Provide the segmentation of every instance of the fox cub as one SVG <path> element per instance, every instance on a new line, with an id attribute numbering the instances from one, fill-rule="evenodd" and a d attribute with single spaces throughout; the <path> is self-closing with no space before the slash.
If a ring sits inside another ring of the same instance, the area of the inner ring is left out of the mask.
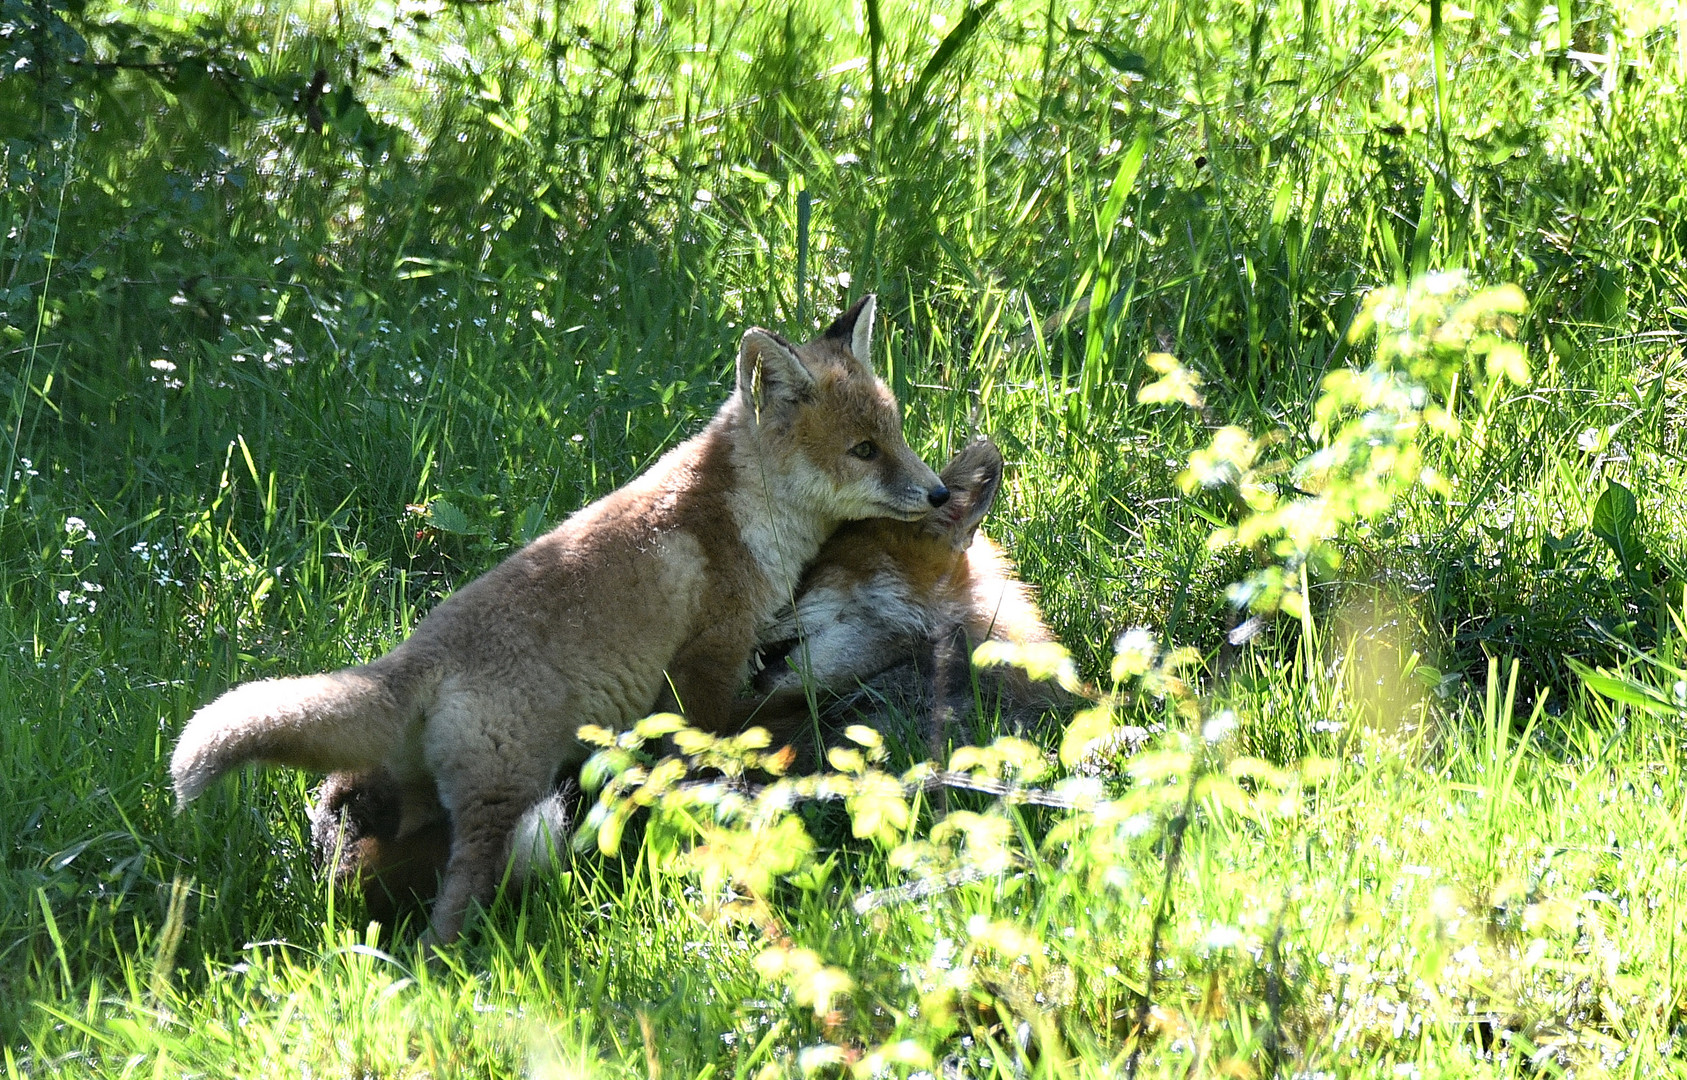
<path id="1" fill-rule="evenodd" d="M 868 364 L 876 302 L 869 295 L 843 314 L 819 337 L 799 347 L 759 327 L 746 332 L 739 347 L 735 389 L 709 425 L 627 485 L 590 505 L 442 602 L 395 650 L 368 664 L 327 674 L 258 681 L 235 687 L 191 717 L 170 763 L 178 798 L 185 805 L 229 769 L 254 759 L 322 771 L 382 770 L 396 784 L 398 838 L 447 811 L 451 850 L 431 918 L 431 935 L 442 943 L 457 938 L 471 901 L 490 901 L 503 874 L 518 820 L 550 793 L 560 771 L 587 756 L 575 732 L 586 724 L 619 729 L 659 707 L 679 705 L 696 727 L 726 731 L 761 627 L 770 623 L 827 537 L 845 520 L 888 516 L 915 521 L 950 498 L 941 480 L 905 443 L 896 400 Z"/>
<path id="2" fill-rule="evenodd" d="M 842 526 L 805 573 L 795 599 L 762 629 L 761 669 L 751 682 L 756 695 L 738 700 L 734 712 L 739 723 L 768 726 L 778 738 L 797 741 L 810 719 L 808 690 L 816 692 L 826 720 L 856 713 L 928 717 L 942 705 L 964 714 L 975 694 L 967 661 L 972 647 L 990 638 L 1024 644 L 1053 641 L 1032 596 L 1001 549 L 977 530 L 1001 487 L 1002 457 L 992 442 L 981 438 L 963 449 L 940 474 L 951 498 L 918 521 L 866 520 Z M 311 816 L 318 853 L 342 886 L 360 885 L 370 916 L 390 926 L 398 913 L 432 897 L 449 850 L 449 827 L 443 812 L 400 837 L 397 785 L 383 772 L 337 773 L 326 778 Z M 551 858 L 550 842 L 566 836 L 579 793 L 567 782 L 523 819 L 512 847 L 511 876 L 520 881 L 533 861 Z M 992 669 L 979 685 L 1013 719 L 1052 703 L 1051 691 L 1025 680 L 1016 669 Z"/>

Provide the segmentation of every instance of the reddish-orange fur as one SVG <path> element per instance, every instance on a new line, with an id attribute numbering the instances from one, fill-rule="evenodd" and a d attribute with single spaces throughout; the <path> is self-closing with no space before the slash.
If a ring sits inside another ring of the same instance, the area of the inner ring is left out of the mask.
<path id="1" fill-rule="evenodd" d="M 1000 547 L 977 530 L 999 490 L 1002 461 L 995 445 L 981 438 L 963 449 L 941 473 L 952 499 L 919 522 L 872 519 L 848 523 L 835 532 L 805 576 L 796 603 L 763 633 L 764 651 L 774 660 L 755 680 L 764 696 L 755 703 L 740 702 L 736 714 L 740 723 L 759 723 L 785 735 L 809 719 L 808 693 L 843 699 L 844 709 L 870 713 L 885 703 L 934 711 L 968 695 L 971 650 L 987 639 L 1027 644 L 1053 641 L 1031 594 Z M 1058 692 L 1030 682 L 1016 669 L 992 669 L 985 680 L 1004 695 L 1004 705 L 1015 711 L 1033 710 L 1058 699 Z"/>

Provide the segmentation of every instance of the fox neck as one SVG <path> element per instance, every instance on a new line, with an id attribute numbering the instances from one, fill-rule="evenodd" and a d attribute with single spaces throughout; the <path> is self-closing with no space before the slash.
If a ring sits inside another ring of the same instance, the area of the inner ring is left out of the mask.
<path id="1" fill-rule="evenodd" d="M 729 501 L 740 537 L 780 598 L 789 599 L 804 569 L 842 520 L 825 508 L 825 497 L 831 486 L 822 472 L 801 453 L 784 453 L 767 445 L 752 418 L 741 414 L 723 416 L 719 434 L 729 442 L 731 459 L 739 477 Z"/>

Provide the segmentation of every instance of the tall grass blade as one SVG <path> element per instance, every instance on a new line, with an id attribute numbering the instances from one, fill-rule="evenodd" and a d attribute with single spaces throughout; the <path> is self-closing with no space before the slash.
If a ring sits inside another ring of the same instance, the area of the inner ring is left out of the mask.
<path id="1" fill-rule="evenodd" d="M 812 195 L 805 183 L 797 192 L 797 250 L 795 283 L 796 321 L 799 326 L 806 326 L 809 321 L 808 287 L 807 282 L 809 259 L 809 231 L 812 208 Z"/>
<path id="2" fill-rule="evenodd" d="M 886 122 L 887 96 L 883 79 L 883 59 L 885 35 L 881 14 L 880 0 L 864 0 L 869 47 L 870 97 L 870 115 L 873 141 L 876 147 L 883 135 L 883 126 Z"/>
<path id="3" fill-rule="evenodd" d="M 954 28 L 945 36 L 908 91 L 906 102 L 909 112 L 916 112 L 922 107 L 929 86 L 949 65 L 970 40 L 997 5 L 998 0 L 983 0 L 968 8 Z"/>

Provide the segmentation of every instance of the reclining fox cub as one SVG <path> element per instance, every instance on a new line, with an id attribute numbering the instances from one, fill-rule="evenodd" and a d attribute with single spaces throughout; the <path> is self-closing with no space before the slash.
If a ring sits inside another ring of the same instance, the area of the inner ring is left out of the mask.
<path id="1" fill-rule="evenodd" d="M 230 690 L 189 719 L 170 764 L 178 796 L 185 805 L 229 769 L 256 759 L 324 771 L 381 769 L 398 786 L 398 836 L 442 805 L 449 815 L 450 853 L 430 922 L 435 940 L 455 939 L 471 901 L 489 902 L 498 884 L 519 818 L 548 795 L 561 768 L 583 760 L 587 749 L 573 735 L 584 724 L 621 728 L 675 699 L 697 728 L 726 731 L 760 628 L 769 623 L 823 543 L 842 521 L 870 517 L 920 518 L 950 497 L 940 478 L 905 444 L 896 400 L 868 366 L 875 303 L 869 295 L 815 340 L 798 347 L 761 328 L 747 331 L 739 348 L 734 391 L 709 425 L 627 485 L 585 508 L 440 604 L 396 649 L 371 663 L 329 674 L 252 682 Z"/>
<path id="2" fill-rule="evenodd" d="M 833 534 L 803 578 L 797 596 L 762 633 L 753 697 L 736 706 L 738 725 L 759 724 L 784 737 L 809 719 L 809 692 L 818 692 L 824 715 L 901 713 L 934 720 L 944 712 L 963 713 L 975 690 L 969 659 L 974 647 L 989 639 L 1029 645 L 1054 641 L 1032 597 L 1001 548 L 978 530 L 1000 489 L 1003 461 L 999 449 L 982 437 L 965 446 L 941 472 L 951 500 L 916 523 L 879 518 L 849 522 Z M 1055 700 L 1046 686 L 1032 683 L 1018 669 L 994 669 L 978 689 L 999 691 L 1008 720 Z M 941 755 L 941 731 L 933 729 L 932 756 Z"/>
<path id="3" fill-rule="evenodd" d="M 734 706 L 735 724 L 770 727 L 778 741 L 799 742 L 810 721 L 809 693 L 814 692 L 824 719 L 929 717 L 946 707 L 962 715 L 975 694 L 967 659 L 974 645 L 992 639 L 1024 644 L 1053 641 L 1028 590 L 1016 577 L 1002 550 L 977 530 L 1001 486 L 1002 458 L 994 443 L 980 438 L 963 449 L 940 474 L 951 499 L 916 522 L 877 518 L 844 524 L 822 548 L 789 604 L 762 630 L 761 668 L 751 682 L 754 693 Z M 317 852 L 343 887 L 360 886 L 370 917 L 391 926 L 400 910 L 431 898 L 449 852 L 449 830 L 444 812 L 400 835 L 399 796 L 393 780 L 380 771 L 332 774 L 324 783 L 311 815 Z M 525 878 L 527 862 L 552 858 L 549 846 L 565 837 L 574 796 L 571 782 L 526 814 L 512 846 L 512 878 Z M 976 689 L 995 696 L 1009 719 L 1049 704 L 1049 691 L 1014 669 L 993 669 Z"/>

